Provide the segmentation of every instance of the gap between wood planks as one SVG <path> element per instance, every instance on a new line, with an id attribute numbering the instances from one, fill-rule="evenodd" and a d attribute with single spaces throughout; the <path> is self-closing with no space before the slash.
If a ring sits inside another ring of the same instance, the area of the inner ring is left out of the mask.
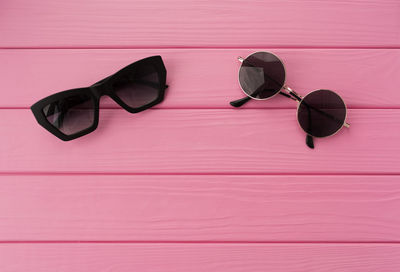
<path id="1" fill-rule="evenodd" d="M 230 107 L 227 104 L 227 107 L 170 107 L 156 108 L 158 107 L 147 109 L 150 110 L 231 110 L 229 109 L 235 110 L 234 108 Z M 347 107 L 347 109 L 356 110 L 369 110 L 367 109 L 376 110 L 399 110 L 400 106 L 398 107 L 356 107 L 352 106 L 354 107 Z M 294 107 L 268 107 L 270 108 L 261 107 L 243 108 L 239 110 L 285 110 L 296 109 L 295 105 Z M 29 106 L 23 107 L 18 106 L 12 107 L 14 106 L 8 107 L 1 107 L 0 105 L 0 110 L 29 110 L 30 108 Z M 118 105 L 108 106 L 104 106 L 100 105 L 100 108 L 103 109 L 121 110 L 126 111 L 123 109 Z"/>
<path id="2" fill-rule="evenodd" d="M 149 49 L 147 50 L 160 49 L 202 49 L 206 50 L 221 49 L 248 49 L 255 48 L 254 45 L 249 45 L 245 46 L 199 46 L 201 47 L 195 46 L 141 46 L 137 47 L 131 46 L 73 46 L 59 46 L 55 47 L 47 46 L 23 47 L 25 46 L 11 47 L 1 47 L 0 45 L 0 50 L 13 50 L 17 49 L 24 50 L 34 50 L 36 49 L 41 50 L 46 49 L 50 50 L 65 49 L 108 49 L 112 50 L 119 49 L 138 49 L 142 50 Z M 367 49 L 400 49 L 400 46 L 296 46 L 274 45 L 263 45 L 261 46 L 257 45 L 256 48 L 268 48 L 269 50 L 282 49 L 300 49 L 304 50 L 311 49 L 309 50 L 320 49 Z"/>
<path id="3" fill-rule="evenodd" d="M 250 172 L 233 172 L 229 173 L 223 172 L 191 172 L 185 173 L 175 172 L 161 172 L 157 173 L 153 172 L 38 172 L 19 172 L 0 172 L 0 177 L 5 176 L 183 176 L 181 175 L 188 176 L 275 176 L 285 176 L 289 177 L 294 176 L 356 176 L 360 177 L 369 176 L 400 176 L 400 172 L 386 173 L 373 172 L 369 173 L 351 173 L 341 172 L 337 173 L 321 172 L 322 173 L 314 172 L 291 173 L 277 172 L 254 173 Z"/>
<path id="4" fill-rule="evenodd" d="M 125 240 L 127 241 L 119 240 L 94 240 L 90 241 L 78 240 L 36 240 L 38 241 L 31 240 L 15 241 L 11 240 L 9 241 L 5 240 L 0 242 L 0 244 L 277 244 L 284 245 L 307 244 L 377 244 L 381 245 L 392 244 L 400 244 L 400 241 L 206 241 L 208 240 L 200 241 L 137 241 Z"/>

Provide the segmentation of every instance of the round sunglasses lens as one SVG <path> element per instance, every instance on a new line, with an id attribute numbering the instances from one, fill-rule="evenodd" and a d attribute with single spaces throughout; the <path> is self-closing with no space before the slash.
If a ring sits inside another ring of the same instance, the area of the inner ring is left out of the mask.
<path id="1" fill-rule="evenodd" d="M 265 52 L 256 52 L 245 59 L 242 64 L 239 71 L 239 83 L 246 94 L 251 97 L 257 99 L 266 99 L 271 97 L 278 93 L 284 85 L 285 79 L 285 69 L 283 64 L 278 57 L 271 53 Z"/>
<path id="2" fill-rule="evenodd" d="M 298 120 L 301 127 L 308 134 L 317 137 L 326 137 L 335 134 L 344 124 L 346 116 L 346 107 L 341 97 L 334 92 L 329 90 L 317 90 L 305 96 L 298 107 Z"/>

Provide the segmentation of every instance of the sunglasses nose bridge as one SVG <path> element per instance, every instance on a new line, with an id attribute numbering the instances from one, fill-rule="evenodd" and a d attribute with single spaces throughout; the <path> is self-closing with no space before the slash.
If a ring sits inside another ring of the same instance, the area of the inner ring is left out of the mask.
<path id="1" fill-rule="evenodd" d="M 98 99 L 102 96 L 102 94 L 99 87 L 95 86 L 91 86 L 90 89 L 90 90 L 94 96 Z"/>
<path id="2" fill-rule="evenodd" d="M 100 97 L 104 95 L 108 95 L 109 91 L 108 91 L 109 89 L 107 85 L 108 84 L 103 84 L 99 85 L 94 85 L 90 86 L 90 89 L 94 96 L 99 99 Z"/>

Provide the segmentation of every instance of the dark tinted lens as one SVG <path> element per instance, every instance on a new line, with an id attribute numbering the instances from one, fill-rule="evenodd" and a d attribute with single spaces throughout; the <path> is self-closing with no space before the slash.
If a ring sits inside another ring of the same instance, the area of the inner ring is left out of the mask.
<path id="1" fill-rule="evenodd" d="M 241 87 L 246 93 L 249 96 L 258 99 L 266 99 L 278 93 L 283 86 L 285 81 L 285 70 L 282 62 L 274 54 L 266 52 L 258 52 L 251 55 L 244 60 L 239 71 L 239 80 Z"/>
<path id="2" fill-rule="evenodd" d="M 158 98 L 160 91 L 159 77 L 155 67 L 150 64 L 146 64 L 136 67 L 135 71 L 130 74 L 127 74 L 119 78 L 115 84 L 114 82 L 113 88 L 116 95 L 127 105 L 132 108 L 138 108 L 148 104 L 152 102 Z"/>
<path id="3" fill-rule="evenodd" d="M 76 95 L 64 98 L 64 99 L 46 105 L 43 109 L 44 116 L 45 116 L 49 123 L 66 135 L 71 135 L 79 132 L 88 128 L 92 126 L 94 122 L 94 112 L 95 114 L 94 105 L 94 101 L 91 96 L 84 94 L 80 95 Z"/>
<path id="4" fill-rule="evenodd" d="M 346 107 L 340 96 L 333 92 L 328 90 L 317 90 L 304 97 L 299 106 L 298 111 L 298 120 L 300 125 L 306 133 L 316 137 L 325 137 L 336 133 L 344 124 L 346 116 Z"/>

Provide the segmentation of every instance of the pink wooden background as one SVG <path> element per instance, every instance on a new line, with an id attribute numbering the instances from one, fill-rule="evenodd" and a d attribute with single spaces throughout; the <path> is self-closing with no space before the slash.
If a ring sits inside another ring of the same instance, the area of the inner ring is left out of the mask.
<path id="1" fill-rule="evenodd" d="M 300 271 L 399 272 L 400 266 L 400 2 L 396 0 L 287 0 L 250 1 L 222 0 L 86 0 L 5 0 L 0 2 L 0 272 L 31 271 L 39 272 L 62 271 L 87 272 L 123 271 Z M 167 81 L 170 86 L 165 101 L 154 109 L 135 115 L 125 112 L 108 99 L 102 99 L 99 128 L 92 134 L 71 142 L 62 142 L 37 125 L 29 109 L 31 104 L 43 97 L 61 90 L 88 85 L 143 57 L 155 54 L 163 56 L 168 72 Z M 227 102 L 243 96 L 237 83 L 238 55 L 245 56 L 258 49 L 276 52 L 286 64 L 288 85 L 303 94 L 318 88 L 330 88 L 341 94 L 349 107 L 348 120 L 352 126 L 331 138 L 316 140 L 316 150 L 309 150 L 304 143 L 304 134 L 296 123 L 295 102 L 279 97 L 267 102 L 251 102 L 241 110 L 232 109 Z"/>

